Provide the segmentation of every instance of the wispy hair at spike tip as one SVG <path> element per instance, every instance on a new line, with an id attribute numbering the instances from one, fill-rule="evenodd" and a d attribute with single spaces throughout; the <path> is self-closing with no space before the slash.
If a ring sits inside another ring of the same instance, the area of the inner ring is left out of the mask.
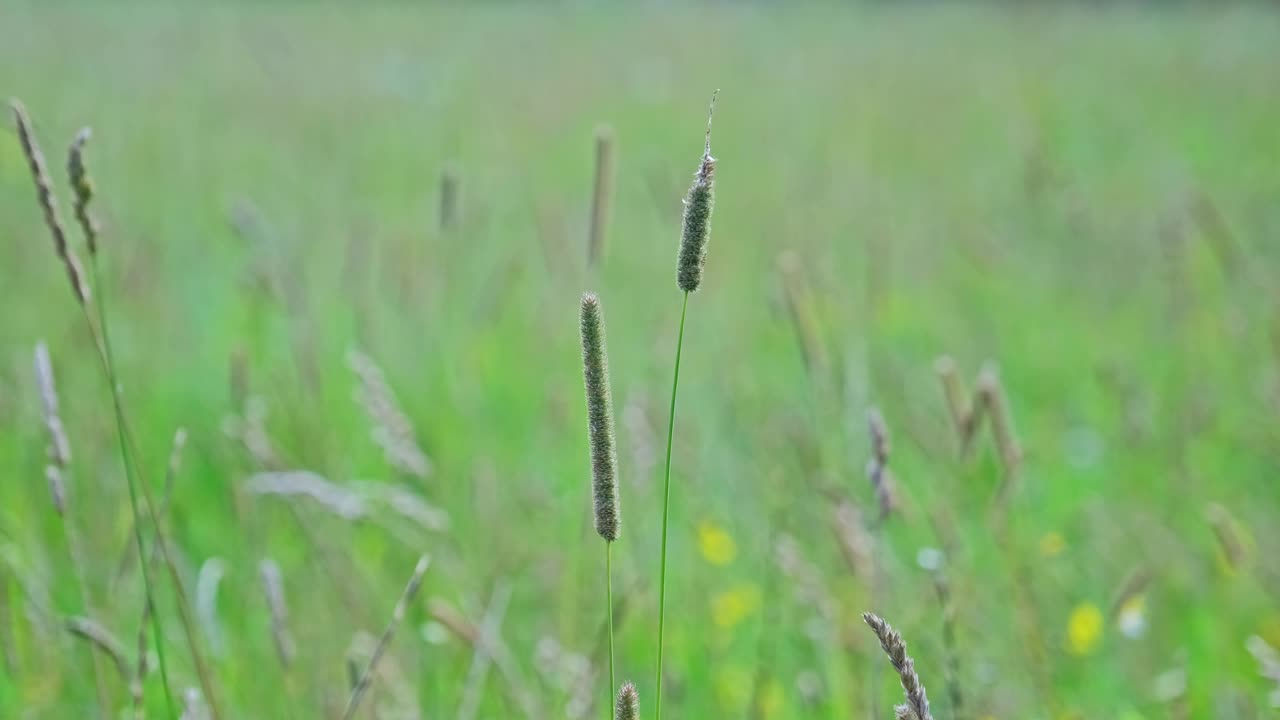
<path id="1" fill-rule="evenodd" d="M 633 683 L 627 682 L 621 688 L 618 693 L 615 710 L 615 720 L 639 720 L 640 716 L 639 707 L 639 699 L 637 691 Z"/>
<path id="2" fill-rule="evenodd" d="M 677 279 L 679 288 L 685 292 L 695 292 L 700 286 L 702 281 L 710 232 L 711 217 L 714 205 L 714 176 L 716 160 L 711 154 L 711 126 L 718 89 L 711 97 L 703 155 L 693 183 L 685 199 L 681 241 L 679 250 Z"/>
<path id="3" fill-rule="evenodd" d="M 607 353 L 603 312 L 598 297 L 593 293 L 585 293 L 582 298 L 580 323 L 592 474 L 592 490 L 596 531 L 607 541 L 614 542 L 619 536 L 620 517 L 617 484 L 617 462 L 612 399 L 608 371 Z"/>

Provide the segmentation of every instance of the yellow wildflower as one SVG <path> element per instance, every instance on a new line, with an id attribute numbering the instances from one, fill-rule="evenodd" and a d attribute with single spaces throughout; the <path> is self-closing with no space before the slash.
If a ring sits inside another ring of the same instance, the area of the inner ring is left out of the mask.
<path id="1" fill-rule="evenodd" d="M 711 601 L 711 611 L 713 620 L 716 625 L 730 630 L 758 610 L 761 603 L 761 596 L 759 591 L 754 585 L 744 585 L 716 594 Z"/>
<path id="2" fill-rule="evenodd" d="M 1046 558 L 1053 558 L 1063 553 L 1066 548 L 1066 542 L 1064 537 L 1058 532 L 1050 531 L 1042 536 L 1039 542 L 1039 549 L 1042 556 Z"/>
<path id="3" fill-rule="evenodd" d="M 778 717 L 782 709 L 785 699 L 785 691 L 781 684 L 775 679 L 770 678 L 761 690 L 758 705 L 760 717 L 768 719 Z"/>
<path id="4" fill-rule="evenodd" d="M 723 709 L 736 714 L 742 713 L 747 707 L 750 701 L 749 692 L 752 680 L 752 673 L 746 669 L 740 667 L 726 666 L 717 671 L 714 682 L 719 703 Z"/>
<path id="5" fill-rule="evenodd" d="M 703 556 L 709 563 L 719 566 L 725 566 L 733 562 L 736 556 L 736 545 L 730 535 L 722 528 L 709 521 L 703 521 L 698 528 L 698 540 L 699 548 Z"/>
<path id="6" fill-rule="evenodd" d="M 1104 627 L 1104 618 L 1102 613 L 1096 605 L 1086 602 L 1078 605 L 1073 609 L 1069 617 L 1067 627 L 1067 649 L 1072 655 L 1083 656 L 1090 654 L 1096 648 L 1100 641 Z"/>

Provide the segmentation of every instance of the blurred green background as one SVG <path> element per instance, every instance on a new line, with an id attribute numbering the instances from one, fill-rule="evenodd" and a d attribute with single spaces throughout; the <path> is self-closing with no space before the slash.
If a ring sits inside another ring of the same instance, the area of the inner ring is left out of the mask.
<path id="1" fill-rule="evenodd" d="M 624 533 L 614 552 L 619 677 L 636 681 L 646 716 L 652 708 L 663 443 L 680 297 L 673 278 L 682 197 L 698 164 L 710 91 L 720 88 L 713 133 L 718 192 L 705 285 L 690 301 L 674 456 L 665 707 L 669 718 L 889 718 L 897 680 L 858 615 L 875 609 L 904 633 L 940 718 L 1253 718 L 1272 714 L 1276 684 L 1260 675 L 1262 642 L 1280 648 L 1280 292 L 1280 13 L 1258 6 L 722 5 L 701 6 L 9 3 L 0 4 L 0 91 L 30 109 L 72 224 L 63 157 L 77 128 L 92 125 L 89 166 L 98 186 L 104 277 L 125 400 L 149 482 L 158 497 L 175 429 L 189 433 L 166 524 L 226 718 L 337 717 L 346 701 L 349 662 L 362 667 L 420 553 L 433 563 L 366 701 L 366 717 L 597 717 L 608 711 L 602 543 L 592 530 L 577 311 L 581 291 L 599 291 L 605 308 L 619 432 Z M 135 563 L 120 573 L 132 526 L 109 396 L 83 319 L 51 248 L 12 122 L 0 131 L 0 546 L 0 717 L 93 717 L 99 707 L 88 646 L 62 630 L 65 616 L 89 616 L 120 639 L 132 664 L 143 599 Z M 1005 513 L 994 508 L 1004 471 L 986 428 L 969 459 L 960 454 L 933 363 L 950 354 L 969 387 L 983 363 L 997 364 L 1026 459 Z M 48 343 L 71 448 L 65 521 L 53 512 L 44 472 L 47 442 L 32 357 L 38 341 Z M 431 470 L 415 474 L 384 457 L 362 357 L 378 366 Z M 875 405 L 891 430 L 898 507 L 880 527 L 867 474 L 867 408 Z M 348 519 L 312 498 L 255 493 L 267 472 L 308 470 L 355 494 L 369 514 Z M 586 267 L 597 126 L 616 138 L 605 251 L 599 268 Z M 173 691 L 198 686 L 170 582 L 157 571 Z M 280 662 L 258 568 L 265 557 L 281 567 L 296 658 Z M 442 176 L 457 178 L 460 216 L 441 227 Z M 108 663 L 106 695 L 120 715 L 129 707 L 126 686 Z M 487 615 L 501 637 L 487 650 L 467 638 Z M 164 716 L 158 676 L 146 679 L 149 716 Z M 84 606 L 67 540 L 83 546 Z M 950 583 L 949 608 L 934 595 L 938 572 Z M 444 527 L 412 511 L 447 513 Z"/>

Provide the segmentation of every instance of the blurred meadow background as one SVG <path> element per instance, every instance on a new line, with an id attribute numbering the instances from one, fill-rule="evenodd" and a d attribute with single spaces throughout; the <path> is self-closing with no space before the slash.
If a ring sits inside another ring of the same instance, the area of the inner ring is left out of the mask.
<path id="1" fill-rule="evenodd" d="M 690 299 L 673 460 L 664 704 L 669 718 L 890 718 L 898 680 L 859 615 L 873 609 L 903 632 L 939 718 L 1263 718 L 1280 704 L 1280 290 L 1280 15 L 1269 5 L 712 5 L 27 3 L 0 3 L 0 96 L 22 99 L 45 151 L 73 247 L 84 256 L 64 166 L 68 142 L 85 124 L 101 234 L 102 285 L 141 476 L 156 500 L 182 594 L 159 564 L 152 569 L 173 694 L 197 687 L 222 718 L 338 717 L 421 554 L 431 563 L 372 681 L 361 718 L 592 718 L 610 713 L 603 552 L 593 529 L 577 309 L 582 291 L 597 291 L 606 309 L 624 525 L 613 559 L 618 678 L 637 682 L 644 716 L 652 711 L 664 444 L 680 295 L 674 280 L 682 198 L 699 163 L 710 92 L 720 88 L 713 133 L 718 193 L 704 287 Z M 0 146 L 0 718 L 129 717 L 144 599 L 109 384 L 44 226 L 18 136 L 7 113 Z M 988 412 L 965 451 L 937 369 L 949 356 L 967 404 L 981 371 L 1006 411 Z M 53 462 L 36 365 L 38 344 L 47 348 L 69 448 L 58 514 L 45 470 Z M 868 410 L 878 408 L 892 441 L 886 498 L 868 480 Z M 146 717 L 168 716 L 149 637 Z M 202 685 L 180 617 L 187 610 L 207 673 Z M 593 213 L 603 234 L 596 263 L 587 261 Z M 79 635 L 116 647 L 121 666 Z M 186 444 L 167 473 L 176 432 Z"/>

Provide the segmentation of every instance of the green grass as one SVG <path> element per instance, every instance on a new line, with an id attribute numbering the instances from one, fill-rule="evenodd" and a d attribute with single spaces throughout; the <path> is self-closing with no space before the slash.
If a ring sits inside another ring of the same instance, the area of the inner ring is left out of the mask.
<path id="1" fill-rule="evenodd" d="M 1276 275 L 1280 230 L 1279 14 L 1264 9 L 1206 10 L 746 9 L 590 11 L 528 7 L 464 8 L 15 4 L 0 5 L 0 95 L 21 97 L 33 116 L 71 220 L 62 157 L 75 129 L 90 123 L 115 358 L 146 478 L 158 489 L 175 427 L 191 432 L 168 526 L 189 594 L 204 560 L 226 561 L 219 610 L 227 652 L 210 658 L 228 717 L 334 717 L 346 703 L 345 659 L 355 633 L 379 633 L 421 552 L 433 558 L 420 598 L 444 598 L 478 624 L 493 588 L 509 581 L 513 593 L 502 631 L 516 670 L 551 717 L 563 717 L 570 694 L 536 654 L 543 637 L 593 659 L 597 703 L 607 662 L 598 545 L 591 527 L 576 310 L 583 289 L 598 290 L 608 307 L 626 535 L 614 550 L 618 679 L 636 681 L 647 713 L 653 692 L 664 417 L 680 302 L 674 276 L 681 201 L 702 148 L 707 96 L 716 87 L 717 206 L 705 283 L 689 312 L 674 460 L 663 701 L 669 718 L 748 717 L 753 696 L 779 717 L 863 718 L 873 690 L 888 717 L 892 673 L 866 687 L 881 657 L 859 614 L 874 609 L 904 633 L 940 718 L 947 717 L 940 614 L 916 551 L 941 544 L 930 517 L 947 527 L 969 717 L 1164 717 L 1152 689 L 1161 674 L 1185 667 L 1191 716 L 1202 717 L 1237 695 L 1261 706 L 1267 690 L 1243 644 L 1252 633 L 1280 642 L 1280 492 L 1280 356 Z M 85 543 L 93 615 L 132 649 L 143 602 L 136 576 L 113 577 L 131 525 L 109 398 L 83 323 L 42 226 L 16 136 L 0 129 L 0 461 L 0 589 L 17 665 L 0 673 L 0 707 L 71 717 L 94 706 L 93 670 L 81 648 L 32 608 L 84 613 L 43 476 L 45 441 L 30 358 L 37 340 L 49 342 L 73 454 L 67 514 Z M 256 462 L 222 430 L 241 381 L 267 404 L 267 428 L 282 463 L 334 479 L 406 482 L 452 517 L 448 533 L 395 532 L 243 491 Z M 998 361 L 1027 456 L 1006 549 L 987 525 L 999 468 L 985 431 L 972 464 L 957 463 L 932 362 L 949 352 L 970 380 L 985 359 Z M 881 591 L 846 569 L 832 530 L 833 496 L 871 507 L 864 408 L 884 409 L 905 511 L 886 526 Z M 382 665 L 408 688 L 382 675 L 365 704 L 420 697 L 425 717 L 455 714 L 471 662 L 471 647 L 425 628 L 415 607 Z M 435 469 L 425 482 L 395 475 L 372 440 L 344 357 L 355 346 L 381 363 Z M 1068 614 L 1082 602 L 1108 607 L 1126 574 L 1148 568 L 1146 635 L 1127 639 L 1110 620 L 1090 656 L 1064 650 Z M 617 175 L 606 261 L 598 278 L 584 271 L 596 124 L 616 129 Z M 829 365 L 809 373 L 788 318 L 777 256 L 797 253 Z M 1048 697 L 1037 693 L 1011 589 L 1011 556 L 1026 564 L 1047 650 Z M 299 661 L 281 670 L 256 568 L 269 555 L 282 567 Z M 814 608 L 773 562 L 778 535 L 794 536 L 836 611 L 816 633 Z M 1205 510 L 1214 501 L 1229 509 L 1255 549 L 1244 571 L 1224 574 Z M 1228 269 L 1184 212 L 1192 190 L 1217 206 L 1244 260 Z M 175 692 L 197 685 L 167 580 L 157 579 Z M 447 162 L 461 168 L 464 220 L 456 236 L 434 231 L 437 178 Z M 521 716 L 497 667 L 489 672 L 479 717 Z M 699 527 L 725 530 L 737 548 L 729 564 L 711 564 L 699 551 Z M 263 223 L 250 239 L 231 230 L 231 216 L 251 206 Z M 796 680 L 817 677 L 824 692 L 806 706 Z M 1042 557 L 1040 540 L 1053 532 L 1066 540 L 1061 555 Z M 146 690 L 154 718 L 164 704 L 154 673 Z M 1184 231 L 1184 251 L 1169 252 L 1169 228 Z"/>

